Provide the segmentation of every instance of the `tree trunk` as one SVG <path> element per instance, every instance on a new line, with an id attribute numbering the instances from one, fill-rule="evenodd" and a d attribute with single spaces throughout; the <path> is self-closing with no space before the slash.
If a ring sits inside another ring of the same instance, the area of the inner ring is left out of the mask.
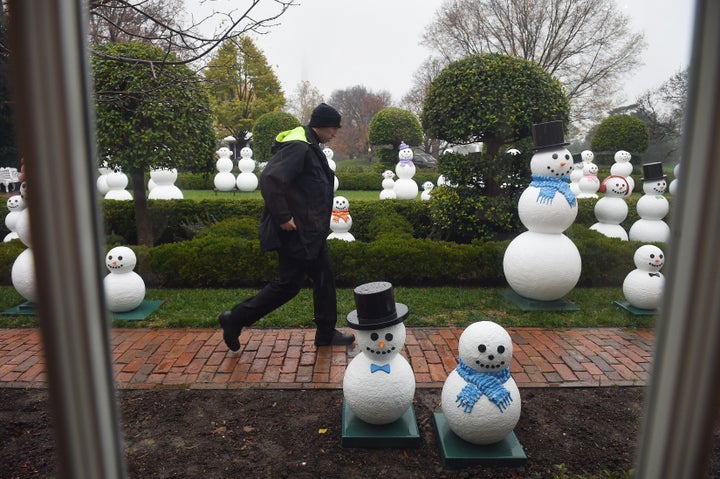
<path id="1" fill-rule="evenodd" d="M 143 169 L 132 169 L 131 174 L 133 189 L 134 205 L 136 225 L 138 240 L 138 244 L 150 247 L 154 247 L 154 238 L 152 224 L 147 205 L 147 198 L 145 184 L 145 177 Z"/>
<path id="2" fill-rule="evenodd" d="M 485 182 L 485 195 L 489 197 L 499 196 L 503 194 L 503 192 L 498 181 L 498 175 L 497 173 L 499 169 L 495 165 L 495 161 L 500 161 L 498 158 L 498 153 L 500 149 L 501 143 L 489 141 L 485 143 L 485 154 L 492 160 L 488 163 L 491 165 L 485 176 L 483 178 Z"/>

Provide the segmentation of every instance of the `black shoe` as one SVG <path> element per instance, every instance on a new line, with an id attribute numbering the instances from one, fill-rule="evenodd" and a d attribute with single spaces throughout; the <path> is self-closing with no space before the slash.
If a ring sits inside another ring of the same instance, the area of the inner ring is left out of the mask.
<path id="1" fill-rule="evenodd" d="M 316 336 L 315 341 L 316 346 L 343 345 L 349 345 L 353 343 L 355 339 L 355 335 L 348 333 L 343 333 L 337 330 L 334 330 L 332 336 L 328 338 Z"/>
<path id="2" fill-rule="evenodd" d="M 218 316 L 218 320 L 223 330 L 223 339 L 228 348 L 232 351 L 238 351 L 240 348 L 239 336 L 242 329 L 242 325 L 235 325 L 232 319 L 230 311 L 223 311 Z"/>

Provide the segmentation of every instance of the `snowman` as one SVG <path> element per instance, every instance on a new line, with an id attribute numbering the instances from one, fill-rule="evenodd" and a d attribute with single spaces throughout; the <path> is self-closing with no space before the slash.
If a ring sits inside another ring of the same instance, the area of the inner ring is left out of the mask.
<path id="1" fill-rule="evenodd" d="M 598 198 L 597 192 L 599 189 L 600 183 L 597 176 L 598 170 L 598 166 L 591 162 L 585 162 L 583 168 L 583 174 L 578 183 L 578 188 L 580 192 L 577 196 L 577 198 Z"/>
<path id="2" fill-rule="evenodd" d="M 663 220 L 669 211 L 669 203 L 663 195 L 667 187 L 665 176 L 662 169 L 662 162 L 643 164 L 643 193 L 636 205 L 637 212 L 640 217 L 631 227 L 628 233 L 630 240 L 645 242 L 667 242 L 670 236 L 670 228 Z"/>
<path id="3" fill-rule="evenodd" d="M 433 183 L 429 181 L 427 181 L 422 184 L 422 188 L 421 199 L 422 200 L 426 201 L 431 199 L 431 193 L 434 187 Z"/>
<path id="4" fill-rule="evenodd" d="M 157 200 L 164 200 L 183 199 L 184 197 L 182 191 L 174 184 L 178 177 L 177 169 L 164 167 L 162 168 L 155 168 L 150 170 L 150 178 L 154 185 L 148 195 L 148 199 Z"/>
<path id="5" fill-rule="evenodd" d="M 533 135 L 536 147 L 530 165 L 533 180 L 518 201 L 518 211 L 521 222 L 528 230 L 511 241 L 504 254 L 503 267 L 505 277 L 512 289 L 520 296 L 540 301 L 553 301 L 559 299 L 573 289 L 579 279 L 581 271 L 581 257 L 575 244 L 563 233 L 575 220 L 578 210 L 577 201 L 568 184 L 568 178 L 573 166 L 572 156 L 565 146 L 562 120 L 533 125 Z"/>
<path id="6" fill-rule="evenodd" d="M 233 168 L 233 162 L 231 158 L 233 153 L 228 147 L 222 146 L 215 152 L 219 157 L 216 163 L 216 168 L 218 171 L 214 178 L 214 185 L 217 191 L 225 192 L 234 191 L 236 184 L 235 176 L 231 173 Z"/>
<path id="7" fill-rule="evenodd" d="M 355 240 L 354 236 L 348 231 L 352 226 L 352 218 L 349 213 L 349 202 L 345 196 L 335 196 L 333 202 L 333 208 L 331 213 L 330 228 L 332 232 L 329 235 L 327 239 L 338 239 L 350 242 Z"/>
<path id="8" fill-rule="evenodd" d="M 581 155 L 573 155 L 573 169 L 570 174 L 570 186 L 571 190 L 576 196 L 580 194 L 579 182 L 583 175 L 583 170 L 584 164 Z"/>
<path id="9" fill-rule="evenodd" d="M 463 331 L 458 341 L 458 365 L 448 376 L 443 386 L 441 396 L 441 408 L 450 429 L 463 440 L 476 445 L 484 445 L 496 443 L 507 437 L 514 429 L 519 419 L 521 411 L 521 400 L 518 388 L 510 373 L 510 367 L 513 351 L 512 338 L 502 326 L 490 321 L 481 321 L 472 324 Z"/>
<path id="10" fill-rule="evenodd" d="M 257 163 L 252 158 L 253 153 L 251 148 L 246 146 L 242 148 L 240 153 L 241 157 L 238 161 L 238 166 L 240 172 L 236 180 L 236 185 L 239 191 L 247 192 L 251 192 L 258 188 L 258 179 L 254 172 Z"/>
<path id="11" fill-rule="evenodd" d="M 103 281 L 105 296 L 108 308 L 112 312 L 127 312 L 135 309 L 143 302 L 146 290 L 144 281 L 137 273 L 133 271 L 136 265 L 136 256 L 132 249 L 125 246 L 119 246 L 111 249 L 106 256 L 106 266 L 109 271 Z"/>
<path id="12" fill-rule="evenodd" d="M 627 194 L 627 197 L 631 195 L 634 189 L 635 185 L 634 179 L 632 177 L 633 167 L 630 161 L 632 157 L 630 153 L 624 150 L 620 150 L 615 153 L 614 158 L 615 163 L 611 166 L 610 173 L 611 175 L 622 176 L 626 178 L 630 188 Z"/>
<path id="13" fill-rule="evenodd" d="M 347 315 L 348 326 L 358 331 L 357 342 L 360 351 L 347 366 L 343 381 L 343 392 L 345 403 L 355 416 L 366 423 L 378 425 L 389 424 L 399 419 L 412 406 L 416 384 L 414 373 L 408 361 L 400 354 L 404 346 L 406 335 L 406 329 L 403 322 L 410 313 L 406 305 L 395 302 L 391 283 L 381 281 L 363 284 L 354 289 L 356 309 Z"/>
<path id="14" fill-rule="evenodd" d="M 610 238 L 618 238 L 622 240 L 628 240 L 628 234 L 620 224 L 626 219 L 628 212 L 628 207 L 625 199 L 628 195 L 630 189 L 630 185 L 626 177 L 612 175 L 605 178 L 601 183 L 599 191 L 605 195 L 597 201 L 594 208 L 594 212 L 598 222 L 592 225 L 589 229 L 597 231 Z"/>
<path id="15" fill-rule="evenodd" d="M 383 189 L 380 193 L 379 197 L 381 200 L 386 199 L 395 199 L 396 195 L 394 189 L 394 181 L 395 173 L 390 170 L 385 170 L 382 175 L 383 179 L 381 184 Z"/>
<path id="16" fill-rule="evenodd" d="M 636 250 L 633 258 L 636 269 L 630 272 L 624 280 L 622 288 L 625 298 L 630 305 L 638 309 L 653 310 L 660 306 L 664 288 L 664 276 L 660 271 L 665 262 L 664 255 L 661 249 L 653 245 L 643 245 Z"/>
<path id="17" fill-rule="evenodd" d="M 128 179 L 120 167 L 116 167 L 111 172 L 107 174 L 106 182 L 108 190 L 103 199 L 113 200 L 131 201 L 133 198 L 130 192 L 125 189 L 128 185 Z"/>
<path id="18" fill-rule="evenodd" d="M 29 302 L 34 303 L 38 298 L 34 265 L 34 256 L 31 245 L 30 219 L 29 210 L 27 204 L 27 185 L 24 179 L 24 165 L 21 165 L 20 182 L 20 195 L 26 206 L 18 214 L 15 225 L 17 236 L 27 248 L 20 253 L 15 260 L 12 266 L 11 273 L 11 280 L 13 285 L 18 293 Z"/>
<path id="19" fill-rule="evenodd" d="M 107 175 L 112 171 L 108 166 L 107 161 L 103 161 L 102 165 L 98 168 L 99 176 L 96 181 L 96 186 L 100 194 L 104 196 L 109 190 L 107 183 Z"/>
<path id="20" fill-rule="evenodd" d="M 399 160 L 396 165 L 395 172 L 398 177 L 394 184 L 394 190 L 397 199 L 407 200 L 408 199 L 414 199 L 417 197 L 419 190 L 417 183 L 412 179 L 416 172 L 416 168 L 413 162 L 414 155 L 412 149 L 402 141 L 399 146 Z"/>
<path id="21" fill-rule="evenodd" d="M 334 172 L 336 171 L 336 163 L 333 159 L 334 153 L 332 149 L 328 147 L 324 147 L 323 152 L 327 159 L 328 164 L 331 170 Z M 334 190 L 332 191 L 337 191 L 339 185 L 339 181 L 337 177 L 338 176 L 334 176 Z"/>
<path id="22" fill-rule="evenodd" d="M 672 196 L 676 196 L 678 192 L 679 179 L 680 167 L 680 163 L 675 165 L 673 172 L 673 179 L 670 183 L 668 188 L 669 192 Z"/>
<path id="23" fill-rule="evenodd" d="M 21 195 L 13 195 L 8 198 L 6 205 L 9 212 L 5 217 L 5 224 L 9 231 L 9 232 L 4 238 L 4 242 L 8 242 L 19 238 L 17 231 L 17 222 L 20 212 L 25 209 L 25 203 Z"/>

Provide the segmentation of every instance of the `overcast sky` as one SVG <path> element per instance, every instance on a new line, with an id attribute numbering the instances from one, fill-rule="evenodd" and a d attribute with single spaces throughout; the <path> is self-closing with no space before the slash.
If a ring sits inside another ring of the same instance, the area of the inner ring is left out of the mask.
<path id="1" fill-rule="evenodd" d="M 269 64 L 273 66 L 287 96 L 293 94 L 299 82 L 307 79 L 327 99 L 334 90 L 362 85 L 372 91 L 388 90 L 396 103 L 411 88 L 413 74 L 430 52 L 419 44 L 424 29 L 432 20 L 441 0 L 300 0 L 301 5 L 290 9 L 280 19 L 281 25 L 272 29 L 270 33 L 254 38 L 257 46 L 263 50 Z M 619 86 L 629 101 L 647 90 L 658 86 L 676 72 L 686 67 L 689 63 L 694 9 L 694 2 L 683 0 L 617 0 L 619 7 L 629 15 L 635 29 L 644 32 L 648 46 L 643 55 L 644 65 L 626 79 L 626 83 Z"/>

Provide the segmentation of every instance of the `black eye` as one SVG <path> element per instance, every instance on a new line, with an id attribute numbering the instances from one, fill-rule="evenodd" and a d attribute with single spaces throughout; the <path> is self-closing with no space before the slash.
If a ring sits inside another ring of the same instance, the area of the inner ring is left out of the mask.
<path id="1" fill-rule="evenodd" d="M 653 259 L 655 256 L 655 254 L 650 254 L 650 258 Z"/>
<path id="2" fill-rule="evenodd" d="M 565 157 L 566 160 L 570 160 L 570 155 L 568 154 L 566 154 Z"/>
<path id="3" fill-rule="evenodd" d="M 501 345 L 502 346 L 498 346 L 497 351 L 499 354 L 503 354 L 505 351 L 505 347 Z"/>
<path id="4" fill-rule="evenodd" d="M 664 258 L 664 255 L 660 254 L 662 255 L 659 255 L 659 258 L 662 259 Z"/>
<path id="5" fill-rule="evenodd" d="M 385 340 L 388 341 L 392 341 L 393 337 L 394 336 L 390 333 L 387 333 L 385 336 Z"/>
<path id="6" fill-rule="evenodd" d="M 109 255 L 108 258 L 108 260 L 112 260 L 113 259 L 112 255 Z"/>
<path id="7" fill-rule="evenodd" d="M 370 337 L 372 341 L 376 341 L 378 338 L 379 337 L 377 333 L 371 333 Z"/>
<path id="8" fill-rule="evenodd" d="M 556 159 L 558 158 L 558 154 L 557 153 L 553 153 L 552 158 L 552 159 Z"/>
<path id="9" fill-rule="evenodd" d="M 122 256 L 118 256 L 117 260 L 118 259 L 120 262 L 122 260 Z"/>
<path id="10" fill-rule="evenodd" d="M 483 344 L 482 344 L 478 346 L 478 351 L 482 353 L 484 353 L 486 350 L 486 346 Z"/>

